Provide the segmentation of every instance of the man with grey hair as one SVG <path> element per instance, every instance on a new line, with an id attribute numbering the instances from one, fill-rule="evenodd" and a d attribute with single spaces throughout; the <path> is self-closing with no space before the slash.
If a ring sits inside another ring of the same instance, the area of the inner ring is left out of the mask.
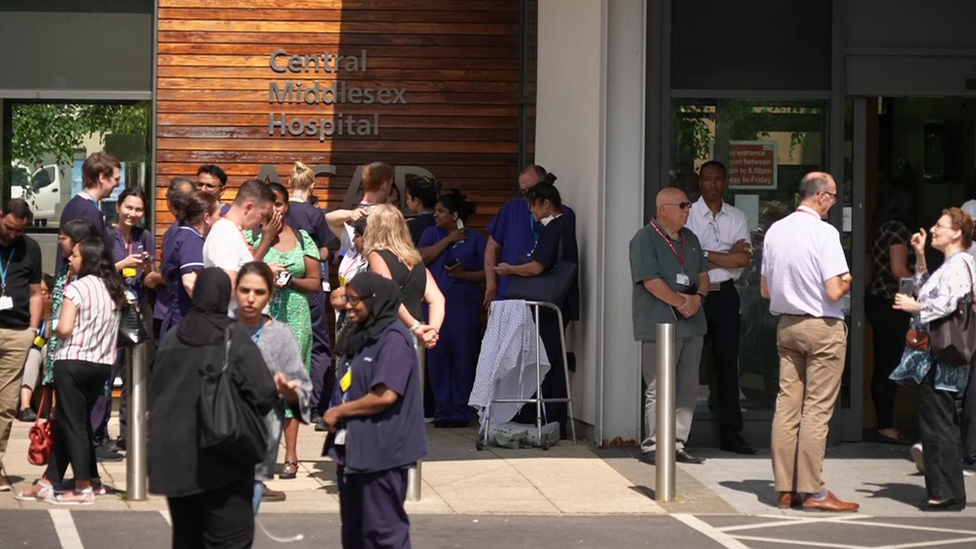
<path id="1" fill-rule="evenodd" d="M 676 384 L 676 461 L 688 464 L 702 464 L 705 459 L 688 454 L 685 449 L 691 430 L 699 383 L 699 365 L 707 323 L 702 307 L 710 290 L 709 265 L 697 236 L 685 226 L 688 220 L 691 204 L 685 193 L 677 188 L 665 188 L 657 196 L 657 217 L 637 232 L 630 243 L 630 262 L 633 285 L 632 307 L 634 339 L 642 344 L 642 374 L 647 387 L 645 394 L 646 437 L 642 442 L 642 461 L 656 464 L 656 325 L 662 323 L 675 324 Z"/>
<path id="2" fill-rule="evenodd" d="M 848 331 L 840 301 L 850 291 L 852 279 L 837 229 L 823 220 L 837 200 L 837 188 L 834 179 L 827 173 L 813 172 L 805 175 L 800 184 L 801 204 L 795 212 L 772 225 L 765 236 L 761 283 L 761 295 L 770 301 L 770 313 L 780 317 L 777 332 L 777 342 L 780 359 L 779 389 L 772 429 L 772 461 L 779 508 L 803 506 L 805 510 L 836 512 L 858 511 L 859 504 L 840 501 L 826 489 L 822 477 L 828 427 L 840 389 L 845 363 Z"/>

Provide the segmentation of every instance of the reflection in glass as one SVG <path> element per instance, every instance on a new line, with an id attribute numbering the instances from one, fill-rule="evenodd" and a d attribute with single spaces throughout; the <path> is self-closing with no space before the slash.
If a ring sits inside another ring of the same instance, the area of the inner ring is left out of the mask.
<path id="1" fill-rule="evenodd" d="M 100 207 L 109 224 L 117 220 L 115 199 L 126 186 L 139 186 L 146 192 L 151 107 L 148 102 L 124 103 L 36 103 L 16 102 L 11 107 L 11 135 L 7 136 L 11 154 L 11 197 L 25 199 L 31 204 L 35 227 L 57 227 L 63 205 L 81 190 L 81 165 L 89 154 L 103 150 L 117 157 L 122 163 L 122 184 L 110 198 L 102 201 Z"/>
<path id="2" fill-rule="evenodd" d="M 700 197 L 697 172 L 703 163 L 713 159 L 723 162 L 729 170 L 726 202 L 744 211 L 749 219 L 754 254 L 749 266 L 735 283 L 740 296 L 742 321 L 739 371 L 742 406 L 747 410 L 773 410 L 778 386 L 778 356 L 776 342 L 777 318 L 769 314 L 768 303 L 760 297 L 760 274 L 764 233 L 773 223 L 792 212 L 798 203 L 797 187 L 802 176 L 810 171 L 827 169 L 827 110 L 825 101 L 683 100 L 674 102 L 671 184 L 683 189 L 693 201 Z M 702 358 L 709 385 L 708 408 L 716 411 L 718 407 L 708 344 Z"/>

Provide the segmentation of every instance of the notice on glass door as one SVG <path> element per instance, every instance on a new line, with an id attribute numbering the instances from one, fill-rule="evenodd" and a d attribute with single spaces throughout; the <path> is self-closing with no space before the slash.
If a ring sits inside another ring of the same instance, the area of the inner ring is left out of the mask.
<path id="1" fill-rule="evenodd" d="M 777 189 L 777 143 L 772 141 L 729 141 L 728 185 L 733 189 L 772 190 Z"/>

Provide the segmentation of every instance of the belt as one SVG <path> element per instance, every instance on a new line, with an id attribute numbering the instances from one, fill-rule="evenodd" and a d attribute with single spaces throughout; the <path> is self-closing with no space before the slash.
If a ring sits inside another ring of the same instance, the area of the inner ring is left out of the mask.
<path id="1" fill-rule="evenodd" d="M 784 313 L 780 316 L 799 318 L 825 318 L 823 317 L 815 317 L 814 315 L 808 314 L 796 314 Z"/>
<path id="2" fill-rule="evenodd" d="M 731 279 L 718 283 L 710 283 L 710 292 L 717 292 L 717 291 L 733 289 L 734 291 L 735 285 L 735 281 Z"/>

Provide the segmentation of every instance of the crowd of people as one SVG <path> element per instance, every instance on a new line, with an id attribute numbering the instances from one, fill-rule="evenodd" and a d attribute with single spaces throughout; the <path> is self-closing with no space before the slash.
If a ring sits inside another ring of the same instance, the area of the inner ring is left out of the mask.
<path id="1" fill-rule="evenodd" d="M 356 207 L 325 212 L 315 204 L 315 172 L 297 161 L 285 185 L 249 179 L 238 185 L 233 200 L 224 200 L 229 178 L 218 165 L 200 166 L 195 178 L 175 177 L 166 189 L 166 206 L 175 221 L 161 237 L 161 251 L 146 222 L 147 198 L 139 188 L 126 188 L 117 195 L 118 224 L 107 226 L 98 205 L 120 185 L 122 164 L 109 154 L 95 153 L 82 165 L 83 190 L 65 205 L 61 219 L 56 273 L 43 274 L 40 246 L 24 232 L 32 217 L 28 203 L 10 199 L 0 217 L 0 459 L 13 421 L 52 420 L 54 445 L 44 474 L 16 497 L 25 500 L 88 506 L 110 489 L 99 478 L 97 461 L 120 461 L 126 448 L 125 351 L 116 344 L 124 316 L 134 307 L 152 336 L 150 340 L 149 449 L 150 491 L 167 497 L 173 521 L 175 547 L 205 546 L 203 539 L 222 539 L 231 546 L 248 547 L 254 531 L 253 517 L 262 501 L 282 501 L 287 494 L 269 489 L 266 480 L 295 478 L 298 472 L 297 440 L 303 423 L 329 433 L 324 451 L 335 460 L 343 512 L 344 545 L 361 547 L 359 540 L 381 536 L 409 546 L 409 525 L 403 507 L 408 469 L 426 454 L 425 420 L 437 428 L 468 427 L 475 412 L 468 404 L 479 353 L 482 308 L 503 297 L 506 279 L 542 275 L 564 257 L 578 259 L 573 212 L 563 205 L 552 174 L 532 165 L 518 179 L 525 196 L 508 202 L 485 235 L 465 225 L 477 207 L 458 189 L 445 189 L 432 177 L 416 177 L 405 182 L 404 204 L 415 216 L 404 218 L 392 168 L 378 161 L 362 169 L 362 199 Z M 201 442 L 211 435 L 205 401 L 220 397 L 221 382 L 237 388 L 239 402 L 262 417 L 260 455 L 220 451 Z M 541 319 L 554 365 L 562 356 L 556 318 Z M 118 438 L 109 433 L 113 391 L 119 378 L 123 384 Z M 566 396 L 562 369 L 556 369 L 543 388 L 546 397 Z M 563 305 L 566 320 L 578 318 L 578 284 Z M 427 353 L 428 377 L 419 378 L 418 351 Z M 329 266 L 338 256 L 338 287 L 331 288 Z M 565 423 L 565 411 L 553 405 L 547 418 Z M 41 392 L 53 402 L 52 412 L 37 406 Z M 330 333 L 329 305 L 335 312 L 335 333 Z M 277 461 L 282 438 L 285 448 L 283 464 Z M 0 474 L 0 491 L 12 488 Z M 64 478 L 70 464 L 75 478 Z"/>

